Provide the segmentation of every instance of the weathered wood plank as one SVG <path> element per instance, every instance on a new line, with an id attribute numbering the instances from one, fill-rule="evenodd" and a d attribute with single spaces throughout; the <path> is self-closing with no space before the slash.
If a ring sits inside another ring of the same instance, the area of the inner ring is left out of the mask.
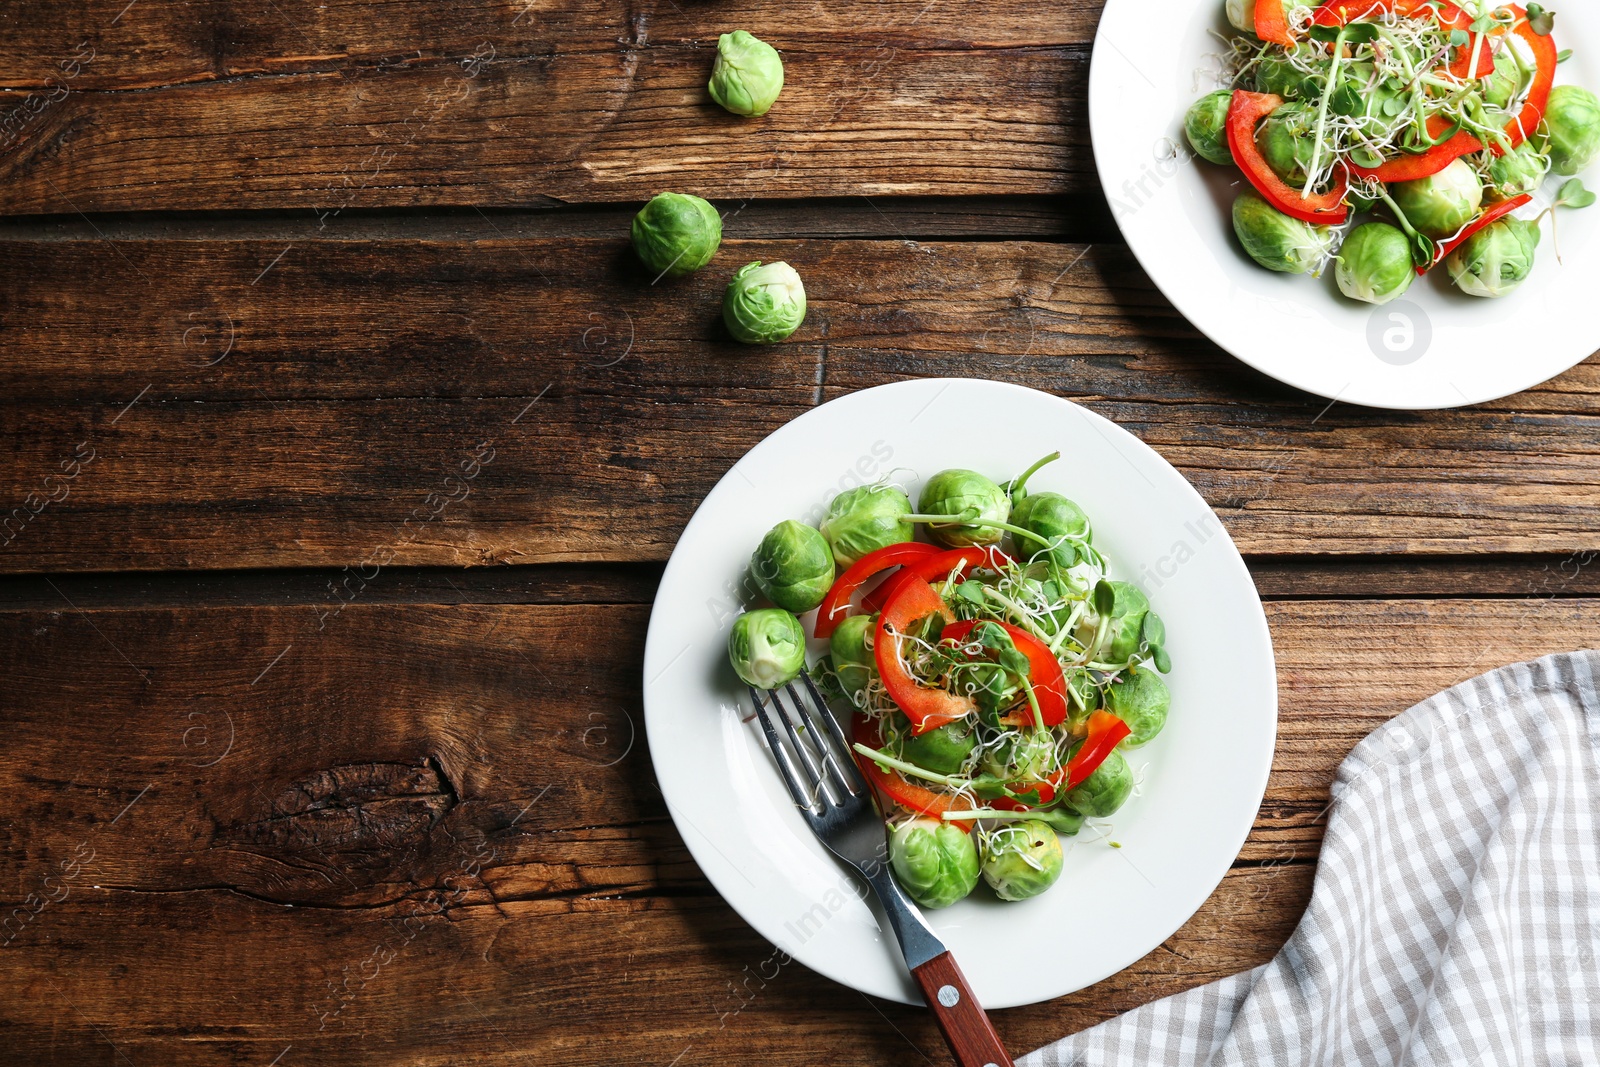
<path id="1" fill-rule="evenodd" d="M 422 2 L 246 5 L 213 0 L 200 10 L 138 4 L 117 19 L 118 0 L 21 16 L 19 36 L 7 43 L 11 106 L 0 106 L 0 213 L 251 207 L 318 209 L 454 204 L 516 206 L 547 199 L 601 201 L 642 199 L 665 183 L 719 197 L 1090 192 L 1095 188 L 1082 104 L 1097 3 L 1067 12 L 1038 2 L 1008 10 L 1004 18 L 974 20 L 958 3 L 917 0 L 818 7 L 801 19 L 753 3 L 719 6 L 476 0 L 460 11 Z M 739 120 L 710 103 L 705 87 L 720 31 L 752 29 L 785 52 L 787 87 L 778 107 L 760 121 Z"/>
<path id="2" fill-rule="evenodd" d="M 1467 411 L 1410 414 L 1332 407 L 1248 371 L 1194 333 L 1119 247 L 1029 243 L 860 241 L 739 241 L 736 222 L 716 266 L 680 283 L 655 285 L 632 262 L 625 239 L 430 241 L 16 241 L 0 244 L 8 299 L 0 309 L 9 356 L 0 366 L 0 433 L 15 446 L 0 459 L 0 568 L 10 572 L 351 565 L 377 557 L 385 566 L 664 558 L 699 499 L 748 447 L 821 398 L 914 374 L 998 377 L 1077 398 L 1145 438 L 1197 484 L 1247 553 L 1572 553 L 1600 549 L 1600 363 L 1592 361 L 1539 389 Z M 794 342 L 757 351 L 728 342 L 717 319 L 720 291 L 732 266 L 755 258 L 791 260 L 807 278 L 812 311 Z"/>
<path id="3" fill-rule="evenodd" d="M 486 1062 L 588 1064 L 646 1061 L 815 1063 L 822 1047 L 832 1063 L 910 1063 L 939 1054 L 936 1031 L 920 1012 L 868 1003 L 794 965 L 783 966 L 705 885 L 666 817 L 641 740 L 632 746 L 646 610 L 635 605 L 353 606 L 326 620 L 320 606 L 74 610 L 64 599 L 59 610 L 0 610 L 0 658 L 10 665 L 0 709 L 9 743 L 0 753 L 0 787 L 11 800 L 0 823 L 0 895 L 11 918 L 0 953 L 0 1012 L 13 1056 L 45 1065 L 109 1061 L 117 1050 L 133 1062 L 268 1062 L 290 1045 L 303 1063 L 458 1062 L 464 1046 Z M 1269 605 L 1285 701 L 1270 796 L 1240 865 L 1183 931 L 1128 971 L 1071 998 L 999 1015 L 1001 1033 L 1019 1051 L 1144 1002 L 1262 962 L 1283 942 L 1307 900 L 1327 782 L 1350 743 L 1415 700 L 1495 663 L 1596 643 L 1596 600 L 1289 602 Z"/>

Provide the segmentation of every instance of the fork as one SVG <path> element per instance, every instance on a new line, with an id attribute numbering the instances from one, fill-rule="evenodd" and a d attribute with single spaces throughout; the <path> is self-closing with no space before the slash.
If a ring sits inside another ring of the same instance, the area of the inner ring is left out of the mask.
<path id="1" fill-rule="evenodd" d="M 809 674 L 800 673 L 810 704 L 792 680 L 780 690 L 748 689 L 768 745 L 793 800 L 813 832 L 833 854 L 860 874 L 880 900 L 906 961 L 957 1063 L 964 1067 L 1014 1067 L 1002 1043 L 951 954 L 895 880 L 887 858 L 887 833 L 872 797 L 872 791 L 856 763 L 841 728 Z M 779 695 L 787 692 L 789 705 Z"/>

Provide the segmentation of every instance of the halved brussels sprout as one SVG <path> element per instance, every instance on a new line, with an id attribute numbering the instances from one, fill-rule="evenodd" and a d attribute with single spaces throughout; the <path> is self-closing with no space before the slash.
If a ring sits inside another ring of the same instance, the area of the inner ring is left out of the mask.
<path id="1" fill-rule="evenodd" d="M 900 520 L 912 513 L 910 500 L 902 490 L 888 485 L 862 485 L 841 493 L 831 501 L 826 515 L 820 524 L 820 530 L 829 542 L 838 565 L 847 568 L 872 551 L 914 539 L 914 525 Z"/>
<path id="2" fill-rule="evenodd" d="M 977 848 L 970 835 L 954 825 L 920 817 L 903 823 L 894 829 L 889 841 L 890 863 L 900 884 L 915 901 L 924 907 L 935 909 L 946 907 L 967 896 L 977 884 L 980 868 Z"/>
<path id="3" fill-rule="evenodd" d="M 1256 0 L 1225 0 L 1225 16 L 1232 27 L 1240 32 L 1253 35 Z"/>
<path id="4" fill-rule="evenodd" d="M 1226 121 L 1233 94 L 1227 90 L 1219 90 L 1202 97 L 1191 106 L 1185 117 L 1184 129 L 1186 138 L 1196 153 L 1211 162 L 1221 165 L 1230 165 L 1234 163 L 1226 132 Z"/>
<path id="5" fill-rule="evenodd" d="M 1532 271 L 1541 234 L 1537 223 L 1510 218 L 1504 218 L 1477 232 L 1446 258 L 1445 263 L 1451 278 L 1462 291 L 1470 295 L 1488 298 L 1502 297 L 1516 289 Z"/>
<path id="6" fill-rule="evenodd" d="M 659 276 L 676 277 L 688 274 L 706 265 L 713 257 L 719 246 L 722 234 L 721 220 L 715 208 L 705 200 L 688 194 L 662 193 L 651 199 L 633 219 L 631 231 L 634 248 L 647 269 Z"/>
<path id="7" fill-rule="evenodd" d="M 805 637 L 803 629 L 795 616 L 781 609 L 769 608 L 746 612 L 736 619 L 729 636 L 728 652 L 731 665 L 740 678 L 747 683 L 760 689 L 772 689 L 794 679 L 805 666 Z"/>
<path id="8" fill-rule="evenodd" d="M 1058 880 L 1063 870 L 1064 858 L 1059 839 L 1054 830 L 1035 821 L 1022 821 L 1008 824 L 982 834 L 982 876 L 1002 900 L 1017 901 L 1036 896 L 1046 890 Z"/>
<path id="9" fill-rule="evenodd" d="M 751 574 L 757 586 L 774 604 L 796 614 L 811 610 L 819 605 L 834 581 L 835 565 L 827 540 L 816 529 L 793 520 L 784 520 L 775 526 L 762 540 L 751 560 Z"/>
<path id="10" fill-rule="evenodd" d="M 1320 268 L 1330 252 L 1334 239 L 1331 227 L 1315 226 L 1281 213 L 1254 192 L 1245 191 L 1236 198 L 1232 211 L 1233 227 L 1244 249 L 1259 265 L 1274 271 L 1295 274 L 1313 273 Z"/>
<path id="11" fill-rule="evenodd" d="M 989 478 L 974 471 L 962 469 L 949 469 L 934 475 L 924 486 L 919 496 L 918 513 L 931 516 L 964 516 L 973 511 L 972 518 L 991 523 L 1005 523 L 1009 520 L 1011 504 L 1008 494 Z M 934 541 L 951 548 L 994 544 L 1002 539 L 1004 531 L 993 526 L 971 524 L 967 522 L 930 523 L 928 533 Z"/>
<path id="12" fill-rule="evenodd" d="M 719 36 L 718 53 L 708 87 L 711 96 L 721 106 L 732 113 L 743 116 L 757 116 L 765 114 L 776 100 L 784 85 L 784 70 L 781 58 L 774 48 L 745 31 L 740 30 Z"/>
<path id="13" fill-rule="evenodd" d="M 1571 176 L 1586 168 L 1600 151 L 1600 99 L 1587 89 L 1574 85 L 1561 85 L 1553 89 L 1541 124 L 1535 135 L 1539 149 L 1551 158 L 1553 172 L 1565 176 Z"/>
<path id="14" fill-rule="evenodd" d="M 1341 246 L 1336 263 L 1335 276 L 1339 288 L 1347 297 L 1378 305 L 1388 303 L 1406 292 L 1416 276 L 1409 240 L 1403 231 L 1389 224 L 1375 221 L 1363 224 L 1352 231 Z"/>
<path id="15" fill-rule="evenodd" d="M 1389 193 L 1414 229 L 1436 240 L 1443 240 L 1454 236 L 1478 215 L 1483 199 L 1483 185 L 1478 175 L 1466 161 L 1458 158 L 1445 168 L 1432 176 L 1414 181 L 1398 182 L 1389 186 Z"/>

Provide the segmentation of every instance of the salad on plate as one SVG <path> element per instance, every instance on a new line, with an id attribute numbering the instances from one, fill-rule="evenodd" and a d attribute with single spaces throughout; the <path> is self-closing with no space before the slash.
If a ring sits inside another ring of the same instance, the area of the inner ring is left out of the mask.
<path id="1" fill-rule="evenodd" d="M 1160 675 L 1171 669 L 1163 623 L 1136 585 L 1111 579 L 1087 514 L 1062 493 L 1028 491 L 1029 480 L 1056 452 L 1004 484 L 965 468 L 941 471 L 923 485 L 915 507 L 901 488 L 884 483 L 860 486 L 835 496 L 818 528 L 786 519 L 765 535 L 751 559 L 750 578 L 773 606 L 745 612 L 734 623 L 727 650 L 735 672 L 750 686 L 767 689 L 787 684 L 807 668 L 807 633 L 799 616 L 815 610 L 810 636 L 829 649 L 809 670 L 837 707 L 849 706 L 857 762 L 877 792 L 889 825 L 889 860 L 901 885 L 922 905 L 938 909 L 966 897 L 984 880 L 1001 900 L 1021 900 L 1043 893 L 1060 877 L 1065 862 L 1059 835 L 1077 834 L 1086 819 L 1112 816 L 1136 791 L 1138 777 L 1123 752 L 1152 740 L 1166 724 L 1171 696 Z"/>
<path id="2" fill-rule="evenodd" d="M 1600 152 L 1600 99 L 1580 85 L 1555 85 L 1558 65 L 1567 57 L 1554 39 L 1555 14 L 1536 3 L 1499 5 L 1483 0 L 1337 0 L 1311 7 L 1292 0 L 1226 0 L 1226 15 L 1235 32 L 1224 60 L 1230 86 L 1203 96 L 1184 115 L 1185 136 L 1197 154 L 1216 164 L 1238 167 L 1250 186 L 1232 204 L 1233 229 L 1248 256 L 1270 271 L 1319 275 L 1332 263 L 1338 288 L 1351 299 L 1382 305 L 1401 296 L 1415 279 L 1441 264 L 1460 291 L 1477 297 L 1503 297 L 1525 281 L 1533 268 L 1544 213 L 1590 205 L 1595 198 L 1576 177 Z M 1542 212 L 1533 201 L 1551 174 L 1567 178 Z"/>

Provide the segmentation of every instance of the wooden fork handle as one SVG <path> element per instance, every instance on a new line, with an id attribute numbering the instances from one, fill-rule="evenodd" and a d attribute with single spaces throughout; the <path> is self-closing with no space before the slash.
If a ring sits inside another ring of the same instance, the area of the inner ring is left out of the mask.
<path id="1" fill-rule="evenodd" d="M 912 973 L 919 985 L 943 1035 L 960 1067 L 1013 1067 L 1013 1063 L 984 1011 L 951 954 L 946 952 L 913 969 Z"/>

